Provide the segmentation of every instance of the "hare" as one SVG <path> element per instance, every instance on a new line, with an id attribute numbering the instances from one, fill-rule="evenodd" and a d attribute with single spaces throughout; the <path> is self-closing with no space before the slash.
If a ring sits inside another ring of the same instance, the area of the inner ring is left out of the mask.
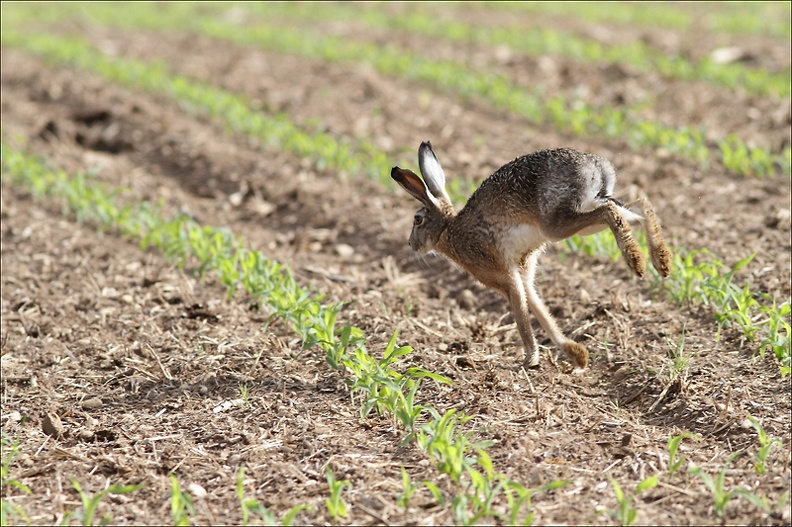
<path id="1" fill-rule="evenodd" d="M 508 300 L 526 351 L 525 366 L 538 367 L 539 352 L 529 318 L 529 309 L 558 348 L 575 367 L 584 368 L 588 365 L 588 351 L 584 346 L 564 336 L 534 287 L 534 278 L 538 257 L 548 242 L 563 240 L 575 234 L 588 235 L 610 228 L 630 269 L 641 278 L 645 272 L 644 257 L 631 233 L 629 222 L 641 222 L 645 230 L 652 265 L 665 278 L 670 272 L 672 255 L 663 240 L 657 218 L 649 201 L 643 197 L 627 206 L 613 197 L 616 174 L 612 164 L 600 156 L 567 148 L 544 150 L 520 157 L 498 169 L 481 184 L 457 215 L 445 188 L 445 174 L 430 144 L 427 140 L 421 144 L 418 153 L 420 170 L 423 180 L 410 170 L 393 167 L 391 177 L 424 206 L 415 213 L 409 244 L 415 252 L 424 253 L 434 251 L 446 256 L 486 286 L 499 292 Z M 637 207 L 643 215 L 632 211 L 629 207 Z"/>

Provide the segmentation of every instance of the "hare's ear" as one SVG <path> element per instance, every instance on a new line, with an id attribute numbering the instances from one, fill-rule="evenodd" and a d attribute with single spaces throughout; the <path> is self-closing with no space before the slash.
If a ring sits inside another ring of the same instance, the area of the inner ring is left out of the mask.
<path id="1" fill-rule="evenodd" d="M 451 201 L 445 189 L 446 180 L 444 172 L 433 150 L 429 141 L 425 141 L 420 145 L 418 154 L 420 170 L 431 194 L 438 199 L 444 199 L 450 203 Z"/>
<path id="2" fill-rule="evenodd" d="M 402 169 L 397 166 L 392 168 L 391 177 L 395 180 L 411 195 L 429 208 L 438 209 L 439 205 L 437 201 L 429 192 L 425 184 L 418 175 L 411 171 L 406 169 Z"/>

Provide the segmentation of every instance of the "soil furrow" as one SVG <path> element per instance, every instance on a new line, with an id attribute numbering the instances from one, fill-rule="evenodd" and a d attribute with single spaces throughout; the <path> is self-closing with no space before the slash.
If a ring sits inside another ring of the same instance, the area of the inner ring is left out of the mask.
<path id="1" fill-rule="evenodd" d="M 453 41 L 426 35 L 370 27 L 352 20 L 302 23 L 285 19 L 283 25 L 300 27 L 304 30 L 357 41 L 372 42 L 384 48 L 393 47 L 438 61 L 452 61 L 467 65 L 474 71 L 490 71 L 508 78 L 514 86 L 522 87 L 528 92 L 542 94 L 546 97 L 561 96 L 568 100 L 580 100 L 595 107 L 631 107 L 630 117 L 674 127 L 704 127 L 709 140 L 723 139 L 732 133 L 741 138 L 750 137 L 753 143 L 777 153 L 790 145 L 790 98 L 747 93 L 743 90 L 726 88 L 704 81 L 688 81 L 666 77 L 655 71 L 648 71 L 623 63 L 600 64 L 550 55 L 533 56 L 502 46 Z M 777 49 L 783 50 L 787 48 L 777 44 Z"/>
<path id="2" fill-rule="evenodd" d="M 375 355 L 395 329 L 415 350 L 406 361 L 453 378 L 455 386 L 441 389 L 425 383 L 419 401 L 444 411 L 452 406 L 472 416 L 473 440 L 490 439 L 494 468 L 531 487 L 567 478 L 567 488 L 533 498 L 537 523 L 610 523 L 597 507 L 616 508 L 609 476 L 629 487 L 655 472 L 668 484 L 641 496 L 639 520 L 686 524 L 715 522 L 709 492 L 699 478 L 666 474 L 668 437 L 688 430 L 702 435 L 702 442 L 685 441 L 683 455 L 715 475 L 731 452 L 746 449 L 726 477 L 729 488 L 745 484 L 774 500 L 789 486 L 790 390 L 771 355 L 755 358 L 736 330 L 724 329 L 718 339 L 710 310 L 704 306 L 678 307 L 630 277 L 624 263 L 548 251 L 537 284 L 565 332 L 590 346 L 593 364 L 583 374 L 565 374 L 544 359 L 540 371 L 516 371 L 522 351 L 506 303 L 440 259 L 415 260 L 406 245 L 415 202 L 368 180 L 343 178 L 296 156 L 225 134 L 223 124 L 187 112 L 168 99 L 123 88 L 94 75 L 50 66 L 17 50 L 2 50 L 2 134 L 69 171 L 95 170 L 99 181 L 129 187 L 147 200 L 164 199 L 166 211 L 183 210 L 207 225 L 226 226 L 262 252 L 294 268 L 298 280 L 349 304 L 340 315 L 370 334 L 369 350 Z M 57 522 L 80 501 L 67 482 L 74 477 L 93 492 L 111 483 L 144 482 L 147 488 L 129 497 L 107 498 L 116 523 L 159 523 L 169 520 L 169 470 L 197 497 L 196 483 L 208 493 L 197 500 L 195 523 L 219 524 L 240 522 L 234 487 L 237 467 L 246 464 L 246 493 L 280 514 L 295 504 L 310 503 L 317 509 L 298 518 L 312 524 L 329 522 L 324 466 L 352 482 L 350 522 L 450 523 L 454 518 L 421 487 L 408 508 L 396 507 L 404 465 L 414 482 L 436 481 L 446 493 L 455 489 L 414 446 L 399 447 L 403 432 L 389 420 L 373 416 L 361 421 L 340 378 L 316 350 L 301 351 L 301 343 L 277 322 L 261 333 L 267 318 L 241 292 L 231 299 L 210 280 L 203 284 L 137 245 L 58 218 L 56 205 L 33 203 L 24 191 L 2 184 L 3 431 L 20 440 L 22 455 L 11 468 L 35 492 L 30 498 L 8 490 L 35 522 Z M 364 67 L 333 64 L 242 48 L 202 37 L 91 29 L 89 39 L 122 56 L 164 60 L 172 69 L 250 96 L 259 107 L 284 111 L 304 126 L 320 126 L 342 137 L 366 139 L 396 157 L 431 138 L 449 174 L 486 174 L 505 161 L 532 149 L 567 145 L 608 155 L 620 170 L 622 198 L 645 192 L 652 200 L 671 238 L 689 249 L 706 247 L 729 261 L 760 251 L 750 271 L 755 286 L 784 298 L 789 296 L 789 180 L 752 180 L 697 169 L 669 157 L 625 154 L 539 129 L 485 107 L 382 76 Z M 773 452 L 767 475 L 753 472 L 756 434 L 744 418 L 749 412 L 785 444 Z M 737 498 L 728 507 L 726 523 L 788 524 L 783 512 L 767 513 Z M 681 334 L 689 363 L 673 378 L 670 357 Z M 65 435 L 46 440 L 43 414 L 59 415 Z M 241 397 L 240 385 L 249 386 L 249 404 L 214 413 L 218 404 Z M 101 398 L 97 409 L 83 403 Z"/>
<path id="3" fill-rule="evenodd" d="M 448 173 L 482 178 L 506 161 L 528 151 L 564 145 L 597 152 L 613 160 L 619 172 L 621 195 L 629 200 L 643 193 L 651 198 L 672 240 L 689 250 L 707 248 L 729 265 L 754 252 L 757 257 L 753 282 L 761 289 L 780 299 L 789 296 L 790 241 L 789 198 L 792 188 L 789 178 L 752 179 L 725 174 L 717 169 L 703 170 L 658 152 L 654 157 L 622 153 L 578 139 L 569 139 L 546 130 L 529 129 L 521 119 L 500 115 L 485 107 L 461 108 L 460 101 L 446 95 L 423 92 L 415 103 L 409 82 L 386 78 L 366 68 L 327 64 L 323 62 L 240 47 L 199 36 L 116 31 L 112 35 L 101 31 L 93 40 L 114 45 L 117 53 L 144 60 L 163 59 L 177 72 L 211 83 L 219 79 L 222 87 L 236 93 L 245 93 L 265 108 L 287 112 L 297 123 L 319 122 L 327 130 L 341 136 L 370 141 L 387 151 L 410 149 L 420 140 L 431 139 Z M 316 87 L 334 85 L 334 90 Z"/>
<path id="4" fill-rule="evenodd" d="M 167 473 L 177 471 L 184 489 L 198 483 L 215 498 L 234 503 L 235 473 L 244 462 L 248 492 L 276 510 L 302 502 L 321 508 L 323 500 L 317 491 L 324 483 L 323 465 L 328 462 L 339 478 L 352 478 L 356 487 L 351 498 L 390 502 L 390 491 L 368 490 L 383 480 L 399 481 L 398 465 L 406 465 L 414 478 L 430 477 L 414 451 L 401 451 L 386 424 L 373 419 L 363 428 L 338 376 L 325 366 L 322 354 L 304 353 L 298 363 L 289 358 L 301 351 L 288 331 L 276 324 L 266 333 L 259 331 L 267 318 L 242 301 L 224 301 L 225 292 L 215 285 L 198 283 L 156 255 L 141 253 L 135 245 L 58 218 L 19 190 L 3 185 L 2 211 L 3 272 L 2 291 L 4 349 L 11 352 L 3 358 L 4 433 L 42 446 L 36 453 L 23 451 L 21 462 L 34 476 L 22 478 L 38 496 L 49 493 L 61 496 L 55 503 L 33 499 L 18 501 L 33 523 L 57 523 L 73 505 L 57 487 L 59 478 L 77 478 L 88 492 L 96 492 L 106 478 L 117 484 L 144 484 L 132 499 L 114 500 L 114 524 L 160 523 L 169 517 Z M 239 522 L 238 505 L 224 508 L 200 498 L 196 503 L 195 521 L 214 524 Z M 42 427 L 46 417 L 59 415 L 58 437 L 47 444 Z M 240 386 L 249 387 L 248 402 L 217 413 L 213 407 L 239 398 Z M 374 469 L 367 462 L 375 453 L 382 466 Z"/>
<path id="5" fill-rule="evenodd" d="M 520 5 L 513 9 L 506 9 L 472 6 L 461 9 L 436 9 L 438 16 L 447 19 L 458 20 L 473 25 L 486 25 L 492 27 L 507 27 L 515 24 L 515 19 L 529 27 L 549 28 L 610 46 L 628 45 L 640 41 L 652 48 L 673 56 L 682 56 L 691 61 L 698 61 L 708 57 L 714 49 L 740 45 L 750 52 L 744 59 L 750 67 L 762 67 L 774 72 L 790 67 L 790 54 L 785 50 L 788 38 L 767 34 L 742 34 L 714 31 L 706 26 L 706 19 L 717 13 L 710 7 L 694 3 L 678 4 L 673 7 L 689 14 L 692 20 L 692 27 L 684 30 L 655 24 L 631 24 L 612 21 L 593 22 L 573 16 L 567 16 L 537 12 L 520 12 Z M 409 9 L 404 5 L 396 4 L 390 7 L 395 11 Z M 719 4 L 720 9 L 724 8 L 726 4 Z"/>
<path id="6" fill-rule="evenodd" d="M 338 184 L 326 178 L 310 178 L 303 173 L 304 184 L 312 189 L 308 192 L 300 189 L 295 196 L 295 186 L 285 194 L 297 203 L 298 209 L 278 211 L 257 222 L 254 229 L 249 213 L 235 211 L 229 206 L 214 207 L 219 223 L 231 226 L 237 232 L 242 232 L 255 246 L 266 247 L 273 257 L 287 261 L 297 269 L 304 268 L 311 269 L 305 276 L 319 283 L 320 289 L 327 290 L 329 285 L 339 298 L 360 306 L 372 305 L 372 300 L 385 293 L 382 316 L 405 314 L 410 302 L 418 305 L 411 307 L 415 312 L 445 310 L 444 306 L 452 297 L 457 305 L 466 288 L 471 289 L 481 296 L 482 308 L 489 311 L 492 318 L 478 324 L 494 324 L 506 310 L 504 303 L 491 293 L 486 293 L 466 278 L 460 285 L 457 271 L 449 271 L 447 265 L 433 264 L 438 270 L 423 278 L 429 283 L 430 298 L 422 290 L 407 286 L 409 292 L 406 297 L 393 289 L 405 288 L 402 284 L 388 282 L 397 282 L 393 269 L 401 269 L 407 272 L 416 272 L 415 262 L 406 266 L 403 258 L 409 258 L 403 249 L 400 257 L 392 266 L 385 258 L 387 254 L 400 253 L 398 248 L 404 245 L 403 238 L 382 227 L 388 221 L 383 211 L 397 207 L 398 198 L 384 195 L 373 209 L 352 217 L 355 226 L 347 234 L 386 242 L 372 255 L 370 246 L 358 247 L 363 261 L 363 270 L 353 273 L 353 277 L 364 276 L 367 280 L 352 287 L 346 282 L 333 280 L 333 276 L 344 276 L 340 270 L 343 259 L 334 254 L 333 248 L 322 242 L 339 238 L 337 232 L 342 221 L 333 215 L 348 215 L 349 200 L 356 197 L 361 201 L 352 204 L 352 210 L 363 211 L 368 207 L 363 199 L 352 192 L 333 193 L 330 189 Z M 124 168 L 116 170 L 118 174 L 131 174 L 133 165 L 140 164 L 150 167 L 152 185 L 158 173 L 173 178 L 175 183 L 163 195 L 173 197 L 178 207 L 189 211 L 201 218 L 208 205 L 181 193 L 180 187 L 195 191 L 195 183 L 190 183 L 189 178 L 194 178 L 196 172 L 204 173 L 208 164 L 210 173 L 224 174 L 223 162 L 228 163 L 219 152 L 231 153 L 235 163 L 242 159 L 252 160 L 258 153 L 250 151 L 240 154 L 240 147 L 226 138 L 214 139 L 212 153 L 200 147 L 206 141 L 192 139 L 211 136 L 213 131 L 209 125 L 196 124 L 194 119 L 172 116 L 170 121 L 181 119 L 180 123 L 169 130 L 149 129 L 150 117 L 158 113 L 150 107 L 148 111 L 139 109 L 140 116 L 132 119 L 132 123 L 122 124 L 129 116 L 119 111 L 121 127 L 128 126 L 128 136 L 143 135 L 152 146 L 143 149 L 148 155 L 141 157 L 132 156 Z M 545 283 L 548 298 L 559 297 L 564 308 L 559 307 L 559 313 L 565 313 L 572 320 L 591 317 L 592 313 L 583 308 L 567 301 L 561 292 L 568 290 L 572 283 L 583 284 L 585 291 L 607 290 L 609 286 L 598 285 L 593 276 L 598 274 L 599 264 L 592 269 L 580 269 L 582 262 L 575 262 L 576 268 L 571 276 L 562 271 L 564 265 L 546 257 L 545 267 L 553 281 Z M 288 176 L 284 171 L 270 168 L 261 171 L 269 174 L 260 184 L 253 172 L 248 176 L 250 183 L 260 194 L 269 198 L 267 187 L 284 185 L 278 177 Z M 114 107 L 113 97 L 129 100 L 138 99 L 137 108 L 145 108 L 145 97 L 135 96 L 120 90 L 109 98 L 100 91 L 89 96 L 90 101 L 103 103 L 98 107 Z M 330 218 L 305 217 L 323 200 L 330 203 L 325 215 Z M 375 322 L 373 327 L 370 320 L 357 320 L 365 329 L 382 331 L 380 324 Z M 472 314 L 465 309 L 459 310 L 462 319 L 476 319 L 477 306 L 472 306 Z M 317 224 L 319 233 L 313 236 L 326 239 L 313 239 L 302 231 Z M 159 182 L 153 191 L 143 192 L 155 196 L 163 194 L 163 186 Z M 67 107 L 85 104 L 85 100 L 72 101 L 66 98 Z M 182 169 L 173 171 L 169 164 L 161 164 L 165 158 L 171 164 L 182 165 Z M 179 138 L 180 144 L 178 149 L 173 148 L 173 137 Z M 279 167 L 296 162 L 292 158 L 289 162 L 274 162 Z M 420 335 L 415 343 L 421 344 L 425 335 Z M 113 87 L 101 86 L 103 90 L 116 91 Z M 187 153 L 180 162 L 179 150 Z M 138 174 L 135 178 L 139 187 L 141 180 Z M 320 254 L 313 253 L 318 243 Z M 163 150 L 166 155 L 150 153 Z M 321 269 L 325 273 L 315 274 L 315 269 Z M 371 222 L 379 213 L 380 221 Z M 660 303 L 664 310 L 673 309 Z M 410 217 L 403 211 L 398 216 Z M 237 168 L 230 173 L 246 170 Z M 290 225 L 293 234 L 287 232 Z M 390 333 L 386 330 L 381 338 Z M 301 245 L 308 245 L 307 251 Z"/>
<path id="7" fill-rule="evenodd" d="M 606 106 L 630 108 L 631 116 L 673 127 L 688 126 L 704 128 L 711 140 L 722 139 L 733 133 L 741 138 L 750 137 L 751 143 L 778 153 L 790 145 L 790 98 L 750 94 L 743 90 L 725 88 L 703 81 L 687 81 L 665 77 L 654 71 L 645 71 L 627 64 L 602 64 L 550 55 L 532 56 L 501 46 L 456 41 L 405 31 L 371 27 L 352 19 L 306 20 L 273 18 L 265 14 L 260 15 L 270 24 L 332 37 L 372 43 L 385 48 L 401 49 L 430 59 L 452 61 L 467 65 L 473 71 L 490 71 L 504 76 L 528 92 L 543 94 L 547 97 L 562 96 L 569 100 L 580 100 L 597 107 Z M 777 42 L 775 49 L 788 56 L 787 46 Z M 244 20 L 233 9 L 225 18 Z M 104 33 L 102 29 L 94 26 L 90 32 Z M 85 34 L 81 24 L 79 34 Z"/>

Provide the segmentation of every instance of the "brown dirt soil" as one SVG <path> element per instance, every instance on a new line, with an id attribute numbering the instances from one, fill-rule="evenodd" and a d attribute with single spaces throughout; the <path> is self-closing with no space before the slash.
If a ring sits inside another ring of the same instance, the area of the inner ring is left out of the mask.
<path id="1" fill-rule="evenodd" d="M 131 91 L 92 74 L 52 66 L 20 51 L 2 49 L 2 128 L 4 138 L 68 171 L 94 170 L 102 182 L 130 187 L 146 200 L 164 199 L 165 211 L 187 211 L 203 224 L 228 227 L 270 257 L 289 265 L 298 281 L 347 304 L 340 317 L 364 329 L 376 354 L 394 331 L 416 350 L 405 360 L 453 379 L 453 388 L 422 387 L 421 401 L 443 411 L 453 407 L 472 416 L 473 438 L 495 440 L 489 451 L 497 470 L 530 487 L 566 478 L 568 486 L 533 498 L 537 524 L 608 524 L 613 520 L 597 508 L 617 509 L 609 477 L 631 491 L 642 478 L 659 472 L 662 484 L 637 498 L 638 523 L 695 524 L 720 522 L 703 481 L 682 473 L 667 477 L 667 437 L 687 431 L 702 435 L 701 442 L 686 441 L 681 449 L 690 461 L 714 474 L 733 452 L 746 449 L 726 474 L 727 487 L 743 486 L 774 501 L 790 487 L 790 386 L 770 354 L 758 357 L 733 329 L 720 332 L 707 307 L 678 306 L 631 275 L 624 262 L 574 255 L 552 248 L 542 257 L 537 285 L 564 332 L 590 347 L 590 369 L 570 374 L 550 362 L 545 349 L 539 371 L 517 369 L 523 350 L 506 302 L 439 258 L 415 259 L 406 243 L 416 205 L 410 197 L 361 178 L 319 170 L 309 161 L 226 134 L 223 124 L 192 114 L 166 98 Z M 143 483 L 136 494 L 106 497 L 99 511 L 120 524 L 170 523 L 170 472 L 195 496 L 195 524 L 228 524 L 242 521 L 234 488 L 237 469 L 245 464 L 245 493 L 279 514 L 300 503 L 315 507 L 299 515 L 299 523 L 327 524 L 325 466 L 351 482 L 349 524 L 448 524 L 454 518 L 422 488 L 406 510 L 396 505 L 403 466 L 414 481 L 432 480 L 448 493 L 456 489 L 414 445 L 401 446 L 404 433 L 389 418 L 360 418 L 342 377 L 277 321 L 266 327 L 267 316 L 242 292 L 230 299 L 210 275 L 205 280 L 135 243 L 61 216 L 60 203 L 33 201 L 28 192 L 2 183 L 2 430 L 19 441 L 20 455 L 11 466 L 11 475 L 32 489 L 32 496 L 4 487 L 2 496 L 25 510 L 33 523 L 58 523 L 80 504 L 71 479 L 93 493 L 111 484 Z M 706 248 L 729 264 L 755 251 L 756 259 L 741 277 L 779 300 L 790 296 L 790 178 L 746 179 L 713 167 L 706 171 L 672 155 L 629 152 L 624 146 L 569 137 L 471 101 L 384 76 L 365 66 L 334 64 L 240 47 L 198 36 L 90 28 L 80 36 L 126 57 L 163 61 L 173 70 L 252 97 L 264 108 L 287 112 L 298 123 L 320 122 L 323 128 L 342 137 L 365 139 L 399 158 L 430 138 L 448 174 L 483 176 L 524 152 L 561 145 L 597 152 L 613 160 L 620 174 L 618 197 L 650 196 L 670 241 L 688 249 Z M 770 104 L 701 83 L 689 84 L 626 70 L 627 86 L 666 97 L 658 118 L 685 124 L 692 103 L 701 116 L 731 132 L 733 122 L 760 143 L 789 142 L 789 99 L 780 126 Z M 731 524 L 789 524 L 788 506 L 767 513 L 743 499 L 732 500 L 722 521 Z M 548 57 L 541 67 L 568 73 L 590 87 L 613 85 L 611 71 Z M 767 474 L 754 474 L 756 434 L 744 418 L 749 411 L 784 445 L 771 453 Z M 668 381 L 670 345 L 683 333 L 690 362 L 679 381 Z M 494 66 L 515 78 L 530 78 L 540 66 L 534 59 Z M 435 42 L 436 55 L 467 60 L 480 51 Z M 240 385 L 249 389 L 247 403 L 222 409 L 221 404 L 240 398 Z M 759 107 L 749 124 L 732 108 Z M 740 45 L 772 46 L 775 40 L 756 38 Z M 396 35 L 404 48 L 427 42 Z M 569 78 L 545 79 L 571 91 Z M 593 90 L 593 102 L 614 96 Z M 355 29 L 356 38 L 377 38 Z M 550 345 L 538 327 L 539 344 Z"/>

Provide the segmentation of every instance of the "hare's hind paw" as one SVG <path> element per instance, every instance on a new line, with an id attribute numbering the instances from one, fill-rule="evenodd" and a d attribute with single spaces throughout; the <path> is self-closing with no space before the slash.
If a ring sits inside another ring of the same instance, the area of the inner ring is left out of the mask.
<path id="1" fill-rule="evenodd" d="M 627 243 L 623 251 L 622 251 L 626 261 L 631 270 L 640 278 L 644 277 L 646 266 L 644 256 L 637 244 L 631 239 L 631 243 Z"/>
<path id="2" fill-rule="evenodd" d="M 673 254 L 664 244 L 656 247 L 654 249 L 651 253 L 652 264 L 662 277 L 666 277 L 670 275 L 672 264 Z"/>
<path id="3" fill-rule="evenodd" d="M 562 345 L 561 348 L 562 353 L 578 368 L 586 368 L 588 364 L 588 359 L 589 355 L 586 347 L 576 342 L 569 340 Z"/>

